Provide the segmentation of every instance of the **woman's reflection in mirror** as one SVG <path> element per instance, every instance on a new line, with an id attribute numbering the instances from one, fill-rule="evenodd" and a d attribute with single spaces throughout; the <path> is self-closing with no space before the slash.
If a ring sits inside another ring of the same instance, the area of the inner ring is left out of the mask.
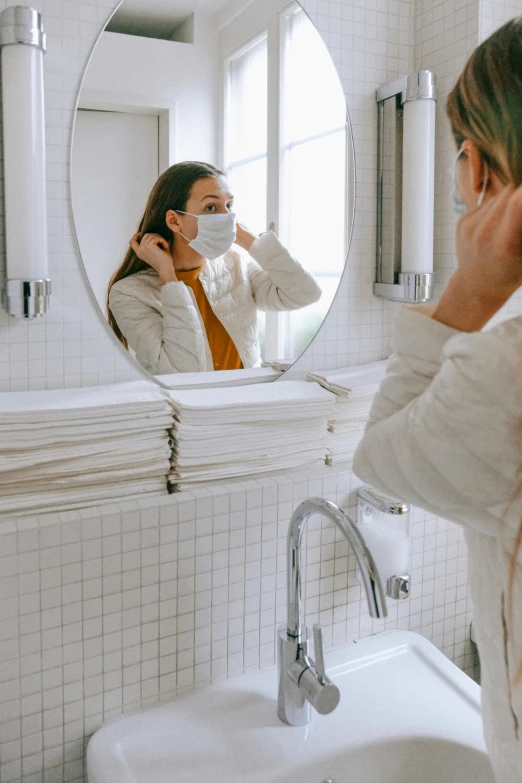
<path id="1" fill-rule="evenodd" d="M 261 363 L 256 311 L 283 311 L 299 309 L 317 301 L 322 293 L 314 279 L 288 251 L 272 231 L 257 236 L 236 220 L 233 209 L 234 197 L 223 173 L 208 163 L 188 161 L 174 164 L 160 176 L 150 195 L 136 234 L 131 238 L 125 258 L 108 285 L 107 302 L 109 324 L 127 349 L 131 348 L 142 367 L 153 374 L 225 370 L 258 367 Z"/>

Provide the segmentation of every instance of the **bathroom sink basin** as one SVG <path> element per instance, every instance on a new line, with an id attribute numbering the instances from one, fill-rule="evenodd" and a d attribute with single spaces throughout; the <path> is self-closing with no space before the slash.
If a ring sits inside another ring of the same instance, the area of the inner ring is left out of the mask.
<path id="1" fill-rule="evenodd" d="M 422 636 L 410 632 L 390 631 L 325 654 L 328 672 L 342 693 L 337 710 L 323 717 L 313 711 L 310 725 L 292 728 L 277 719 L 277 673 L 275 669 L 233 679 L 142 712 L 127 716 L 106 725 L 93 735 L 87 750 L 88 783 L 250 783 L 384 783 L 495 783 L 483 740 L 480 706 L 480 688 Z"/>

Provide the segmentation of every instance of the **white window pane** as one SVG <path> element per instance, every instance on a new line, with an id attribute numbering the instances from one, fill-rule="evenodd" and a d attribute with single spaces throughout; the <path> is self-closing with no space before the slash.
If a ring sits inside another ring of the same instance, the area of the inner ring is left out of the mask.
<path id="1" fill-rule="evenodd" d="M 284 50 L 283 129 L 285 146 L 290 142 L 322 133 L 327 130 L 343 126 L 346 120 L 346 103 L 339 77 L 328 50 L 320 35 L 307 17 L 303 10 L 299 8 L 286 17 L 285 24 Z"/>
<path id="2" fill-rule="evenodd" d="M 267 145 L 267 41 L 265 37 L 229 62 L 228 67 L 228 83 L 226 129 L 226 163 L 242 160 L 266 153 Z"/>
<path id="3" fill-rule="evenodd" d="M 267 181 L 267 167 L 266 156 L 253 162 L 242 165 L 232 167 L 227 171 L 227 176 L 234 198 L 234 210 L 240 223 L 244 224 L 256 234 L 266 231 L 266 203 Z"/>
<path id="4" fill-rule="evenodd" d="M 321 325 L 334 299 L 338 286 L 339 281 L 337 277 L 321 277 L 317 276 L 316 279 L 323 293 L 320 300 L 302 309 L 282 314 L 284 321 L 284 358 L 296 360 L 311 342 Z"/>
<path id="5" fill-rule="evenodd" d="M 285 184 L 284 215 L 285 237 L 294 254 L 305 268 L 312 273 L 326 272 L 341 275 L 345 262 L 346 190 L 345 132 L 341 131 L 289 149 L 285 157 Z"/>

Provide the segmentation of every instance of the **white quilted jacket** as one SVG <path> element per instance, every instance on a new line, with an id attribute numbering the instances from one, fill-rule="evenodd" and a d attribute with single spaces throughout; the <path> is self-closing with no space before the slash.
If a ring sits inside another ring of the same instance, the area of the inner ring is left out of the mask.
<path id="1" fill-rule="evenodd" d="M 292 257 L 273 232 L 266 232 L 253 242 L 248 255 L 231 250 L 214 261 L 208 261 L 199 278 L 213 310 L 234 342 L 245 368 L 260 366 L 260 349 L 257 331 L 257 310 L 291 310 L 298 309 L 317 301 L 321 295 L 321 290 L 312 276 Z M 151 269 L 130 276 L 116 283 L 110 291 L 110 308 L 120 328 L 142 367 L 153 374 L 162 374 L 213 370 L 213 362 L 203 322 L 192 290 L 182 282 L 170 282 L 162 286 L 156 272 Z"/>
<path id="2" fill-rule="evenodd" d="M 387 376 L 375 398 L 366 432 L 355 454 L 354 471 L 364 481 L 385 492 L 464 526 L 468 550 L 469 578 L 481 664 L 483 713 L 486 741 L 498 783 L 522 782 L 522 684 L 513 690 L 509 685 L 522 657 L 522 548 L 519 553 L 515 576 L 514 610 L 511 616 L 507 606 L 509 560 L 522 517 L 521 476 L 522 451 L 522 317 L 511 319 L 485 332 L 462 334 L 422 314 L 422 308 L 402 308 L 397 316 Z M 439 590 L 458 600 L 454 583 L 435 580 Z M 451 628 L 441 625 L 439 633 L 451 644 Z"/>

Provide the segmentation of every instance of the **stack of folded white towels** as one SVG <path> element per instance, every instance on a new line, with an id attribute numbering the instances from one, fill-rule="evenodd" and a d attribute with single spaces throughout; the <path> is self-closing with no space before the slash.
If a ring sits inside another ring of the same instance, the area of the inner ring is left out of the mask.
<path id="1" fill-rule="evenodd" d="M 363 435 L 368 420 L 373 399 L 385 374 L 387 361 L 380 361 L 354 367 L 308 373 L 307 379 L 316 382 L 336 395 L 335 411 L 328 423 L 327 456 L 327 464 L 352 461 L 356 449 Z"/>
<path id="2" fill-rule="evenodd" d="M 169 481 L 171 491 L 176 491 L 187 486 L 209 481 L 235 479 L 292 468 L 323 464 L 326 456 L 327 423 L 334 413 L 335 395 L 317 385 L 302 380 L 241 387 L 168 391 L 176 419 L 172 434 L 174 442 L 172 464 Z"/>
<path id="3" fill-rule="evenodd" d="M 109 386 L 19 393 L 12 392 L 0 393 L 0 514 L 16 514 L 36 510 L 40 513 L 94 505 L 116 498 L 129 498 L 166 490 L 166 479 L 170 465 L 171 443 L 169 432 L 173 422 L 172 410 L 165 396 L 155 384 L 146 380 Z"/>

